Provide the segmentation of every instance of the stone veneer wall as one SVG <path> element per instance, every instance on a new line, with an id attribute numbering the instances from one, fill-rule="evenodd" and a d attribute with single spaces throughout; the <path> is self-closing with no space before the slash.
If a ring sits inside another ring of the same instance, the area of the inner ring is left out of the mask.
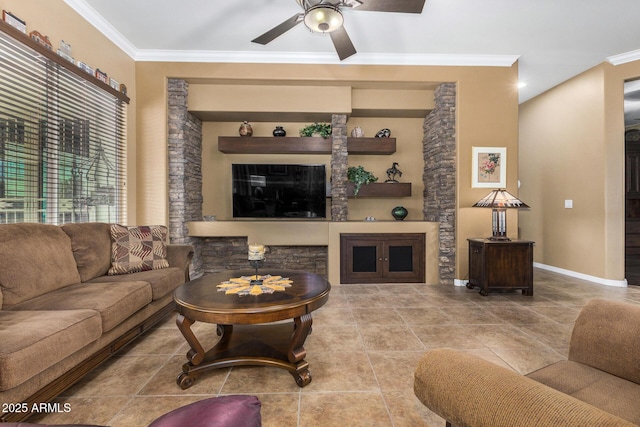
<path id="1" fill-rule="evenodd" d="M 169 199 L 169 219 L 170 241 L 173 243 L 194 245 L 195 253 L 190 272 L 192 278 L 199 277 L 203 271 L 203 262 L 200 251 L 199 239 L 188 236 L 187 221 L 195 221 L 202 220 L 202 131 L 202 122 L 187 111 L 188 89 L 188 83 L 180 79 L 168 79 L 168 147 Z"/>
<path id="2" fill-rule="evenodd" d="M 340 115 L 334 114 L 332 117 L 332 147 L 331 170 L 331 221 L 347 221 L 348 217 L 347 178 L 348 162 L 347 133 L 347 127 L 346 123 L 347 119 L 346 115 Z"/>
<path id="3" fill-rule="evenodd" d="M 455 137 L 456 83 L 442 83 L 436 89 L 434 95 L 435 107 L 425 119 L 423 127 L 424 131 L 423 145 L 424 167 L 423 179 L 425 184 L 423 213 L 425 221 L 439 222 L 439 267 L 440 283 L 451 284 L 455 281 L 456 249 L 455 242 L 456 186 L 456 142 Z"/>
<path id="4" fill-rule="evenodd" d="M 250 269 L 247 258 L 247 237 L 200 237 L 201 255 L 204 262 L 204 274 L 214 273 L 226 270 Z M 267 246 L 263 268 L 273 268 L 303 270 L 326 276 L 327 272 L 327 248 L 312 246 Z"/>

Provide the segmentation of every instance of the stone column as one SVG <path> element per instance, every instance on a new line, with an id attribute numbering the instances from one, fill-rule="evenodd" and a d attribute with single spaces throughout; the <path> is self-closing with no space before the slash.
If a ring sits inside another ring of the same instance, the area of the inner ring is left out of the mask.
<path id="1" fill-rule="evenodd" d="M 424 167 L 423 179 L 425 184 L 423 213 L 425 221 L 439 222 L 439 267 L 440 283 L 447 284 L 452 284 L 455 278 L 456 250 L 455 230 L 456 198 L 456 146 L 455 131 L 456 83 L 442 83 L 436 89 L 434 95 L 435 107 L 425 119 L 423 128 L 424 132 L 423 145 Z"/>
<path id="2" fill-rule="evenodd" d="M 333 114 L 332 117 L 332 147 L 331 170 L 331 217 L 332 221 L 347 221 L 348 215 L 347 180 L 348 159 L 347 140 L 347 119 L 346 115 Z"/>
<path id="3" fill-rule="evenodd" d="M 191 278 L 199 277 L 202 273 L 202 263 L 200 253 L 200 240 L 188 237 L 187 221 L 202 220 L 202 122 L 187 111 L 188 91 L 188 83 L 181 79 L 169 79 L 168 84 L 168 162 L 169 184 L 169 231 L 171 243 L 186 244 L 192 244 L 196 251 L 191 268 Z"/>

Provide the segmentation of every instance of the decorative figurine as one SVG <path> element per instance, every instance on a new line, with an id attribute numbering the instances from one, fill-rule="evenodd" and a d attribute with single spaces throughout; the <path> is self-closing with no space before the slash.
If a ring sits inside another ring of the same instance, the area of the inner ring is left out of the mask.
<path id="1" fill-rule="evenodd" d="M 252 126 L 247 122 L 249 121 L 244 121 L 240 126 L 239 131 L 239 135 L 244 137 L 245 136 L 252 136 L 253 132 Z"/>
<path id="2" fill-rule="evenodd" d="M 400 176 L 401 177 L 402 176 L 402 172 L 398 169 L 398 165 L 400 165 L 396 162 L 393 162 L 393 164 L 391 168 L 387 169 L 386 173 L 388 178 L 385 182 L 388 183 L 395 183 L 399 182 L 395 179 L 396 175 Z"/>
<path id="3" fill-rule="evenodd" d="M 351 134 L 352 137 L 359 138 L 364 137 L 364 132 L 362 128 L 358 126 L 357 126 L 352 129 Z"/>
<path id="4" fill-rule="evenodd" d="M 71 45 L 67 43 L 63 40 L 61 40 L 60 43 L 59 47 L 57 51 L 57 54 L 68 61 L 74 64 L 76 64 L 75 60 L 72 56 L 72 50 Z"/>
<path id="5" fill-rule="evenodd" d="M 48 36 L 46 36 L 37 31 L 34 30 L 29 33 L 29 35 L 33 41 L 34 41 L 49 50 L 53 50 L 53 47 Z"/>
<path id="6" fill-rule="evenodd" d="M 87 73 L 92 75 L 95 76 L 95 70 L 91 67 L 85 63 L 81 61 L 78 61 L 77 66 L 81 69 Z"/>
<path id="7" fill-rule="evenodd" d="M 104 72 L 99 69 L 96 69 L 95 72 L 95 77 L 99 80 L 106 84 L 108 84 L 108 75 Z"/>
<path id="8" fill-rule="evenodd" d="M 391 133 L 391 132 L 388 128 L 384 128 L 376 133 L 375 137 L 378 138 L 389 138 Z"/>
<path id="9" fill-rule="evenodd" d="M 26 34 L 26 22 L 15 15 L 9 11 L 3 10 L 3 19 L 6 23 L 22 32 Z"/>

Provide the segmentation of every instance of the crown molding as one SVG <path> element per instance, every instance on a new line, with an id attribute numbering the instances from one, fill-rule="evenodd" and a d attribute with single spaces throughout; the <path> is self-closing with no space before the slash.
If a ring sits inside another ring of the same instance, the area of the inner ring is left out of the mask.
<path id="1" fill-rule="evenodd" d="M 203 51 L 149 50 L 138 50 L 134 59 L 138 61 L 155 62 L 216 62 L 239 63 L 294 63 L 298 64 L 383 65 L 414 65 L 447 66 L 474 66 L 511 67 L 518 59 L 519 55 L 466 55 L 444 54 L 377 54 L 359 53 L 343 61 L 339 61 L 335 53 L 287 52 L 267 52 L 247 51 L 243 52 L 223 51 Z"/>
<path id="2" fill-rule="evenodd" d="M 137 49 L 117 30 L 103 17 L 83 0 L 64 0 L 64 2 L 118 47 L 135 60 Z"/>
<path id="3" fill-rule="evenodd" d="M 607 61 L 614 65 L 614 66 L 623 64 L 635 61 L 640 60 L 640 50 L 635 50 L 624 53 L 607 57 Z"/>

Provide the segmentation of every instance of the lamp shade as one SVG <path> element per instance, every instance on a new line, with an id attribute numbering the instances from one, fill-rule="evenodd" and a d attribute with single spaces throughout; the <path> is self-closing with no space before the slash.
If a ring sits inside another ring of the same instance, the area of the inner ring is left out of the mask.
<path id="1" fill-rule="evenodd" d="M 507 191 L 503 189 L 497 189 L 491 191 L 489 194 L 474 204 L 473 207 L 500 208 L 529 208 L 529 206 Z"/>
<path id="2" fill-rule="evenodd" d="M 498 240 L 507 241 L 511 240 L 507 236 L 506 209 L 513 208 L 528 208 L 530 207 L 504 189 L 497 189 L 491 191 L 489 194 L 474 204 L 473 207 L 477 207 L 492 208 L 492 236 L 488 239 L 493 240 Z"/>
<path id="3" fill-rule="evenodd" d="M 311 31 L 319 33 L 330 33 L 342 27 L 344 20 L 341 12 L 336 6 L 329 4 L 319 4 L 314 6 L 313 6 L 306 10 L 304 18 L 304 23 Z"/>

